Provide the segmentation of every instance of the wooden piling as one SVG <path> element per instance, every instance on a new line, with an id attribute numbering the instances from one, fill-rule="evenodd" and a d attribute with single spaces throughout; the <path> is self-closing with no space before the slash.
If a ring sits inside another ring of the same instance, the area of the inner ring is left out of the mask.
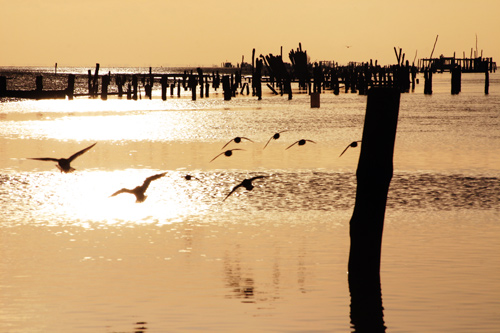
<path id="1" fill-rule="evenodd" d="M 108 92 L 108 87 L 110 80 L 110 79 L 109 75 L 104 75 L 101 80 L 101 99 L 103 100 L 107 100 Z"/>
<path id="2" fill-rule="evenodd" d="M 425 69 L 424 72 L 424 94 L 426 94 L 431 95 L 433 91 L 432 90 L 432 70 L 430 69 Z"/>
<path id="3" fill-rule="evenodd" d="M 69 74 L 68 77 L 68 83 L 66 91 L 66 95 L 67 95 L 69 100 L 73 100 L 74 96 L 75 77 L 75 75 L 73 74 Z"/>
<path id="4" fill-rule="evenodd" d="M 37 92 L 41 92 L 43 89 L 43 76 L 39 75 L 40 76 L 36 76 L 36 90 Z"/>
<path id="5" fill-rule="evenodd" d="M 489 94 L 489 72 L 487 68 L 485 71 L 485 94 Z"/>
<path id="6" fill-rule="evenodd" d="M 168 78 L 166 75 L 162 75 L 160 80 L 161 88 L 161 93 L 162 99 L 164 102 L 167 98 L 167 92 L 168 82 Z"/>
<path id="7" fill-rule="evenodd" d="M 367 105 L 359 160 L 356 174 L 357 180 L 357 185 L 355 205 L 352 217 L 350 221 L 350 249 L 348 267 L 348 279 L 351 296 L 351 319 L 359 332 L 365 331 L 361 328 L 370 328 L 369 332 L 376 332 L 385 331 L 382 309 L 380 283 L 380 271 L 382 238 L 386 205 L 389 187 L 393 173 L 393 157 L 398 118 L 400 99 L 399 88 L 377 87 L 368 91 Z"/>
<path id="8" fill-rule="evenodd" d="M 459 94 L 461 90 L 461 67 L 459 66 L 454 66 L 451 70 L 451 94 L 454 95 Z"/>
<path id="9" fill-rule="evenodd" d="M 226 75 L 225 75 L 223 76 L 222 77 L 222 84 L 223 90 L 224 100 L 228 101 L 231 100 L 232 94 L 231 90 L 230 77 Z"/>
<path id="10" fill-rule="evenodd" d="M 133 100 L 137 100 L 138 98 L 138 79 L 137 75 L 133 75 L 132 78 L 132 98 Z"/>

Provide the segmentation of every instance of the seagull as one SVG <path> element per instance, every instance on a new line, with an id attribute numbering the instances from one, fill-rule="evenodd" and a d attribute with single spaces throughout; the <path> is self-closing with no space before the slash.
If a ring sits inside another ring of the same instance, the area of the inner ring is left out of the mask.
<path id="1" fill-rule="evenodd" d="M 349 147 L 353 147 L 354 148 L 358 146 L 358 142 L 361 142 L 361 140 L 357 141 L 354 141 L 349 144 L 343 151 L 339 156 L 340 157 L 344 154 Z"/>
<path id="2" fill-rule="evenodd" d="M 70 164 L 74 159 L 83 154 L 89 150 L 96 145 L 97 142 L 90 146 L 80 151 L 79 151 L 68 158 L 58 158 L 60 159 L 54 158 L 30 158 L 28 159 L 35 160 L 48 161 L 52 161 L 57 162 L 56 166 L 61 172 L 68 173 L 75 171 L 75 169 L 70 166 Z"/>
<path id="3" fill-rule="evenodd" d="M 183 177 L 183 178 L 188 181 L 193 180 L 197 180 L 201 182 L 202 181 L 198 178 L 188 174 Z"/>
<path id="4" fill-rule="evenodd" d="M 245 149 L 240 149 L 236 148 L 238 149 L 233 149 L 227 150 L 219 154 L 210 161 L 209 163 L 211 162 L 221 155 L 223 155 L 223 154 L 228 157 L 232 155 L 233 154 L 232 151 L 239 150 L 243 150 Z"/>
<path id="5" fill-rule="evenodd" d="M 146 191 L 151 182 L 152 181 L 160 178 L 164 176 L 165 176 L 166 172 L 162 173 L 151 176 L 145 179 L 145 180 L 141 186 L 138 186 L 131 190 L 132 189 L 123 188 L 112 194 L 110 197 L 112 197 L 122 193 L 130 193 L 135 195 L 136 197 L 136 203 L 140 203 L 146 200 L 147 196 L 145 194 Z"/>
<path id="6" fill-rule="evenodd" d="M 245 187 L 246 190 L 251 191 L 254 187 L 254 185 L 252 183 L 253 180 L 269 177 L 267 176 L 255 176 L 255 177 L 248 179 L 243 180 L 240 184 L 236 185 L 231 191 L 223 200 L 224 201 L 233 193 L 240 187 Z"/>
<path id="7" fill-rule="evenodd" d="M 306 139 L 302 139 L 298 141 L 297 141 L 285 149 L 286 150 L 292 147 L 293 145 L 298 144 L 300 146 L 304 145 L 307 143 L 305 142 L 317 143 L 311 140 Z"/>
<path id="8" fill-rule="evenodd" d="M 236 137 L 232 139 L 224 145 L 221 149 L 224 149 L 227 145 L 233 141 L 236 143 L 239 143 L 243 140 L 241 139 L 247 140 L 251 142 L 254 142 L 250 139 L 245 137 Z"/>
<path id="9" fill-rule="evenodd" d="M 278 132 L 273 135 L 268 141 L 264 147 L 263 149 L 265 149 L 269 143 L 272 139 L 276 140 L 280 138 L 280 133 L 286 132 L 288 130 L 283 130 L 285 131 Z"/>

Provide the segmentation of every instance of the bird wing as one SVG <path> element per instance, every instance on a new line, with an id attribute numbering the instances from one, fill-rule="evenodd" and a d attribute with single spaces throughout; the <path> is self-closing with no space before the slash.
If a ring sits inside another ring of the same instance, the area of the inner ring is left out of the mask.
<path id="1" fill-rule="evenodd" d="M 317 144 L 316 143 L 315 141 L 306 139 L 305 141 L 313 143 Z"/>
<path id="2" fill-rule="evenodd" d="M 226 143 L 221 149 L 223 149 L 230 143 L 235 139 L 232 139 Z"/>
<path id="3" fill-rule="evenodd" d="M 247 140 L 251 142 L 255 142 L 254 141 L 250 139 L 245 137 L 241 137 L 241 139 L 243 139 Z"/>
<path id="4" fill-rule="evenodd" d="M 351 145 L 350 143 L 342 152 L 339 156 L 340 158 L 342 156 Z"/>
<path id="5" fill-rule="evenodd" d="M 263 149 L 265 149 L 272 139 L 273 139 L 274 135 L 272 136 L 271 137 L 267 142 Z"/>
<path id="6" fill-rule="evenodd" d="M 50 161 L 59 162 L 59 159 L 55 158 L 29 158 L 27 159 L 35 160 L 46 161 Z"/>
<path id="7" fill-rule="evenodd" d="M 211 162 L 221 155 L 225 153 L 224 151 L 223 153 L 221 153 L 214 157 L 209 163 Z"/>
<path id="8" fill-rule="evenodd" d="M 301 140 L 297 141 L 291 145 L 286 148 L 285 150 L 289 149 L 290 148 L 294 145 L 298 143 L 298 142 Z"/>
<path id="9" fill-rule="evenodd" d="M 129 189 L 123 188 L 110 195 L 110 197 L 112 197 L 122 193 L 132 193 L 134 192 Z"/>
<path id="10" fill-rule="evenodd" d="M 234 187 L 233 188 L 230 192 L 223 200 L 224 201 L 232 194 L 240 187 L 243 185 L 243 182 L 239 184 Z"/>
<path id="11" fill-rule="evenodd" d="M 164 176 L 165 176 L 166 172 L 165 173 L 157 174 L 149 177 L 145 179 L 145 180 L 141 187 L 145 192 L 151 182 L 152 181 L 160 178 Z"/>
<path id="12" fill-rule="evenodd" d="M 82 150 L 81 150 L 74 154 L 69 157 L 68 160 L 70 162 L 79 156 L 83 154 L 89 150 L 96 145 L 97 142 L 90 146 Z"/>
<path id="13" fill-rule="evenodd" d="M 267 178 L 269 176 L 256 176 L 250 179 L 248 180 L 251 182 L 257 179 Z"/>

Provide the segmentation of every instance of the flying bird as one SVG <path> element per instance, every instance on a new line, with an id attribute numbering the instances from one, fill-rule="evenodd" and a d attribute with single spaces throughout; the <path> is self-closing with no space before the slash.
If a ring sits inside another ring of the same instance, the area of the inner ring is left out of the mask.
<path id="1" fill-rule="evenodd" d="M 166 172 L 165 173 L 157 174 L 149 177 L 145 179 L 145 180 L 141 186 L 138 186 L 133 189 L 131 189 L 123 188 L 112 194 L 110 197 L 112 197 L 122 193 L 130 193 L 135 195 L 136 199 L 136 203 L 140 203 L 146 200 L 147 196 L 146 197 L 145 193 L 151 182 L 152 181 L 160 178 L 164 176 L 165 176 Z"/>
<path id="2" fill-rule="evenodd" d="M 263 149 L 265 149 L 272 139 L 276 140 L 280 138 L 280 133 L 286 132 L 288 130 L 283 130 L 285 131 L 278 132 L 273 135 L 268 141 L 264 147 Z"/>
<path id="3" fill-rule="evenodd" d="M 89 150 L 96 145 L 97 142 L 84 149 L 79 151 L 68 158 L 36 158 L 30 158 L 28 159 L 35 160 L 48 161 L 52 161 L 57 162 L 56 166 L 61 172 L 68 173 L 75 171 L 75 169 L 70 166 L 70 164 L 74 159 L 83 154 Z"/>
<path id="4" fill-rule="evenodd" d="M 252 183 L 254 180 L 269 177 L 267 176 L 254 176 L 256 177 L 251 177 L 253 178 L 243 180 L 240 184 L 236 185 L 231 191 L 223 200 L 224 201 L 239 188 L 243 186 L 246 190 L 251 191 L 254 187 L 254 185 Z"/>
<path id="5" fill-rule="evenodd" d="M 311 140 L 306 139 L 302 139 L 298 141 L 297 141 L 285 149 L 286 150 L 292 147 L 293 145 L 298 144 L 300 146 L 304 145 L 307 143 L 305 142 L 317 143 Z"/>
<path id="6" fill-rule="evenodd" d="M 188 174 L 183 177 L 183 178 L 188 181 L 193 180 L 197 180 L 201 182 L 202 181 L 198 178 Z"/>
<path id="7" fill-rule="evenodd" d="M 236 143 L 239 143 L 243 140 L 241 139 L 247 140 L 251 142 L 254 142 L 250 139 L 245 137 L 236 137 L 232 139 L 224 145 L 221 149 L 224 149 L 227 145 L 233 141 Z"/>
<path id="8" fill-rule="evenodd" d="M 237 149 L 233 149 L 227 150 L 219 154 L 210 161 L 209 163 L 211 162 L 221 155 L 226 155 L 224 156 L 230 157 L 233 153 L 233 151 L 238 150 L 243 150 L 245 149 L 241 149 L 235 148 Z"/>
<path id="9" fill-rule="evenodd" d="M 354 141 L 349 144 L 342 152 L 339 156 L 340 157 L 344 154 L 349 147 L 353 147 L 354 148 L 358 146 L 358 142 L 361 142 L 361 140 L 357 141 Z"/>

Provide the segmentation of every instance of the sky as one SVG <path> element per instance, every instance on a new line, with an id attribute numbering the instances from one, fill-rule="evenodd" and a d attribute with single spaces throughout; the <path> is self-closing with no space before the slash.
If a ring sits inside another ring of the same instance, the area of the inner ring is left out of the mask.
<path id="1" fill-rule="evenodd" d="M 91 0 L 79 1 L 57 0 L 0 0 L 0 66 L 70 66 L 94 66 L 99 63 L 103 66 L 150 66 L 154 67 L 197 66 L 218 66 L 227 61 L 236 64 L 242 61 L 251 62 L 252 49 L 256 48 L 256 55 L 280 54 L 282 49 L 284 60 L 289 62 L 288 53 L 302 45 L 302 49 L 307 51 L 311 61 L 334 61 L 342 65 L 351 61 L 362 62 L 372 60 L 384 65 L 397 63 L 394 48 L 401 49 L 407 60 L 430 57 L 437 36 L 439 36 L 433 56 L 470 56 L 477 44 L 478 53 L 500 63 L 500 0 L 485 0 L 478 2 L 458 0 L 424 0 L 416 1 L 386 0 L 353 0 L 349 1 L 331 0 L 256 0 L 250 1 L 208 0 Z"/>

